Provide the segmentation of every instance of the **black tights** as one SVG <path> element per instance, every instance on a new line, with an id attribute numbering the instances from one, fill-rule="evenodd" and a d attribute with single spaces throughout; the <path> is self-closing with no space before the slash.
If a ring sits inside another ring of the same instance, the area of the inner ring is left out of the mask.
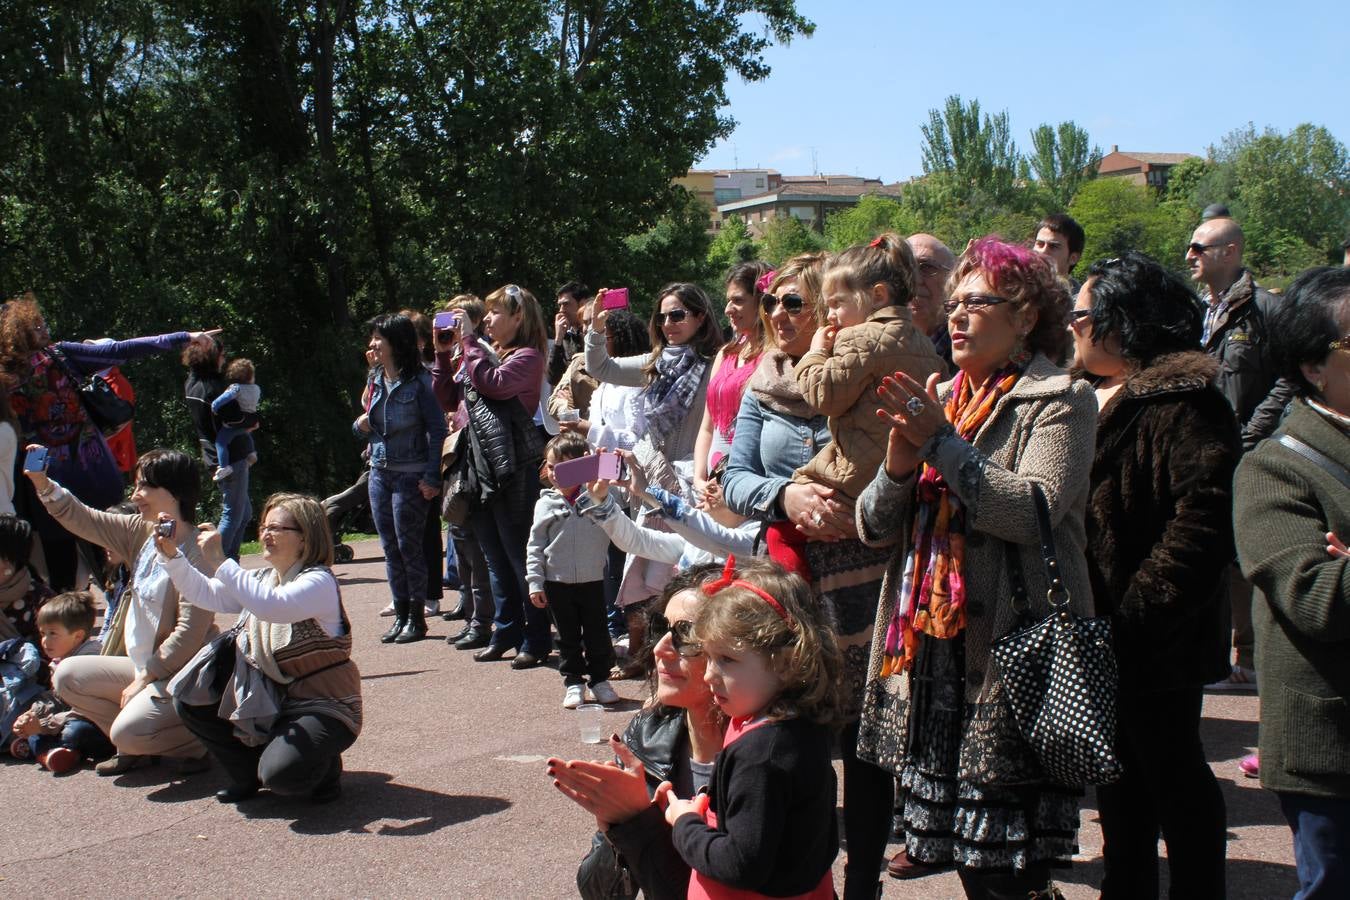
<path id="1" fill-rule="evenodd" d="M 845 725 L 840 736 L 844 786 L 843 819 L 847 856 L 843 900 L 874 900 L 890 831 L 895 782 L 892 773 L 858 758 L 856 752 L 859 724 L 856 720 Z"/>

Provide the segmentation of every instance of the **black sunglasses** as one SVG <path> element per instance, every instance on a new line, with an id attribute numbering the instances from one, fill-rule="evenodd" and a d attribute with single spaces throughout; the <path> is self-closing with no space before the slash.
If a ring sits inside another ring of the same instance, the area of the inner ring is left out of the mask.
<path id="1" fill-rule="evenodd" d="M 1085 318 L 1092 316 L 1094 310 L 1090 309 L 1075 309 L 1070 311 L 1069 318 L 1072 323 L 1076 323 Z"/>
<path id="2" fill-rule="evenodd" d="M 943 302 L 943 308 L 947 315 L 952 315 L 961 305 L 969 312 L 983 310 L 991 306 L 1011 302 L 1006 298 L 988 295 L 972 295 Z"/>
<path id="3" fill-rule="evenodd" d="M 1197 254 L 1203 254 L 1208 250 L 1222 247 L 1227 245 L 1218 243 L 1206 245 L 1199 242 L 1192 242 L 1188 245 L 1187 249 Z"/>
<path id="4" fill-rule="evenodd" d="M 679 620 L 672 623 L 662 613 L 651 613 L 648 624 L 648 638 L 649 646 L 654 648 L 668 633 L 671 637 L 672 645 L 676 653 L 682 657 L 691 658 L 700 656 L 703 652 L 702 644 L 692 638 L 693 622 L 689 620 Z"/>
<path id="5" fill-rule="evenodd" d="M 685 321 L 689 314 L 688 310 L 680 308 L 667 312 L 656 312 L 655 314 L 658 324 L 675 323 L 679 323 Z"/>
<path id="6" fill-rule="evenodd" d="M 772 294 L 765 294 L 762 304 L 765 315 L 772 315 L 780 302 L 786 312 L 790 315 L 799 315 L 805 307 L 805 299 L 799 294 L 794 292 L 785 294 L 780 298 Z"/>

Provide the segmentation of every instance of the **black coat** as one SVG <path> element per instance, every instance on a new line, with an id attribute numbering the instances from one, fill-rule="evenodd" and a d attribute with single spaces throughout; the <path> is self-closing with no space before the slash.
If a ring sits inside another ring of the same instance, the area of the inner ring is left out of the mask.
<path id="1" fill-rule="evenodd" d="M 1233 473 L 1242 450 L 1233 410 L 1212 382 L 1219 365 L 1200 351 L 1159 356 L 1152 365 L 1131 376 L 1100 413 L 1090 495 L 1086 513 L 1087 557 L 1097 614 L 1112 616 L 1122 692 L 1144 692 L 1207 684 L 1228 672 L 1228 628 L 1227 572 L 1235 556 L 1231 517 Z"/>

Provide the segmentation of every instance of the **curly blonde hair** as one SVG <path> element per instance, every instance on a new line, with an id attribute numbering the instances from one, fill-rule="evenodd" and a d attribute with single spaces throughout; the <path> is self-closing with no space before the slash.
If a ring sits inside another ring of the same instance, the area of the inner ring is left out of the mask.
<path id="1" fill-rule="evenodd" d="M 41 338 L 44 319 L 35 295 L 31 291 L 12 298 L 5 303 L 0 318 L 0 366 L 10 378 L 6 379 L 12 384 L 18 379 L 26 377 L 31 370 L 30 361 L 33 354 L 48 344 Z"/>
<path id="2" fill-rule="evenodd" d="M 753 651 L 768 658 L 783 687 L 763 712 L 769 719 L 780 720 L 799 718 L 826 726 L 842 725 L 842 657 L 832 628 L 805 580 L 765 557 L 738 564 L 733 577 L 764 591 L 782 605 L 790 621 L 756 592 L 734 583 L 714 592 L 700 608 L 695 619 L 694 634 L 701 643 L 711 641 Z"/>

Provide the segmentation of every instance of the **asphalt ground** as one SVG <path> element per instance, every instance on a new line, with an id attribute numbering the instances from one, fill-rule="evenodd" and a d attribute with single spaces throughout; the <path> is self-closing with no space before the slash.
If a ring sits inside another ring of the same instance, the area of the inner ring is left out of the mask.
<path id="1" fill-rule="evenodd" d="M 599 746 L 580 743 L 577 715 L 561 709 L 562 681 L 553 667 L 514 672 L 506 662 L 480 663 L 441 640 L 462 624 L 433 619 L 429 639 L 410 645 L 382 645 L 377 638 L 390 620 L 377 618 L 388 597 L 378 542 L 358 543 L 355 563 L 337 566 L 355 635 L 354 655 L 362 671 L 366 718 L 363 733 L 345 756 L 344 795 L 329 806 L 282 800 L 265 794 L 237 807 L 219 804 L 212 795 L 225 783 L 220 769 L 180 778 L 159 765 L 112 778 L 98 777 L 88 768 L 59 777 L 5 757 L 0 766 L 0 795 L 6 799 L 7 826 L 0 830 L 0 897 L 50 896 L 159 897 L 387 897 L 558 898 L 575 896 L 574 870 L 588 848 L 594 821 L 554 789 L 544 773 L 546 757 L 603 758 Z M 1208 695 L 1202 736 L 1229 808 L 1228 896 L 1256 900 L 1291 896 L 1297 887 L 1289 834 L 1274 797 L 1238 771 L 1236 762 L 1256 745 L 1258 702 L 1253 694 Z M 1058 881 L 1069 898 L 1096 897 L 1101 875 L 1100 832 L 1090 792 L 1083 802 L 1079 857 Z M 903 882 L 882 876 L 885 898 L 956 898 L 962 895 L 954 873 Z M 639 681 L 617 681 L 624 705 L 606 714 L 607 730 L 619 732 L 645 693 Z M 842 888 L 843 849 L 836 863 L 836 888 Z"/>

